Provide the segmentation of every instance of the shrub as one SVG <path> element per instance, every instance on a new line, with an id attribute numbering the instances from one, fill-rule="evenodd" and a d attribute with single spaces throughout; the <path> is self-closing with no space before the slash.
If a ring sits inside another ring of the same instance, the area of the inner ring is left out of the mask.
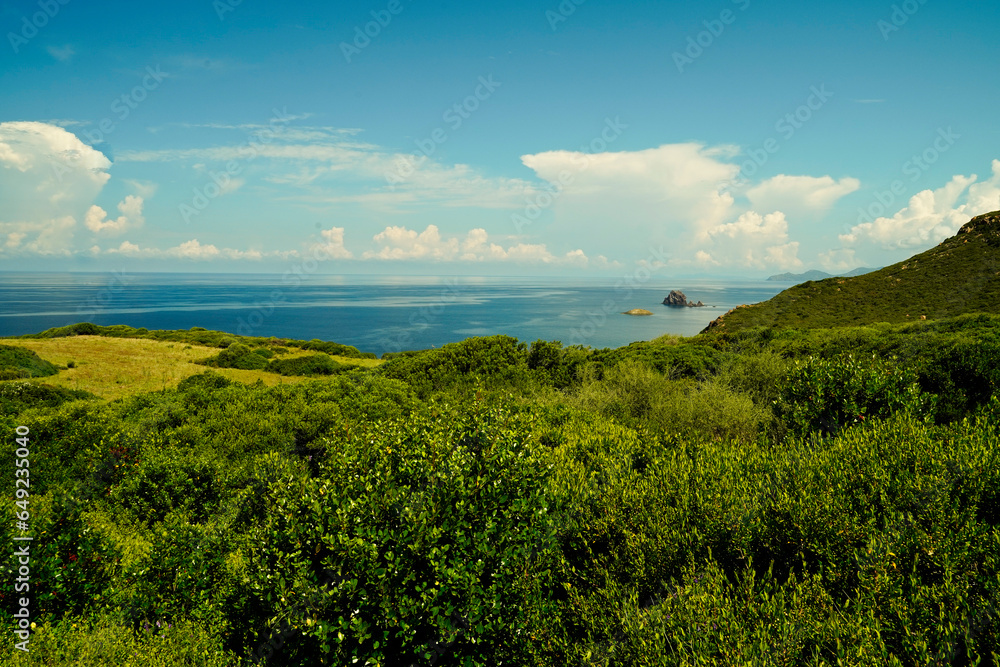
<path id="1" fill-rule="evenodd" d="M 267 616 L 301 630 L 305 638 L 282 646 L 281 664 L 354 663 L 425 664 L 446 655 L 449 664 L 477 665 L 526 664 L 530 614 L 544 614 L 551 585 L 551 559 L 555 555 L 549 515 L 555 509 L 545 496 L 545 472 L 527 446 L 526 421 L 514 419 L 500 407 L 474 412 L 423 413 L 404 422 L 377 424 L 346 441 L 330 444 L 337 452 L 321 478 L 293 480 L 272 486 L 270 502 L 275 509 L 256 541 L 253 589 L 268 602 Z"/>
<path id="2" fill-rule="evenodd" d="M 25 348 L 7 345 L 0 345 L 0 379 L 21 379 L 50 376 L 57 374 L 59 369 L 54 365 L 41 359 L 34 351 Z"/>
<path id="3" fill-rule="evenodd" d="M 524 373 L 527 369 L 526 345 L 509 336 L 471 337 L 459 343 L 449 343 L 439 349 L 429 350 L 412 355 L 394 357 L 379 367 L 376 372 L 386 377 L 403 380 L 411 385 L 422 398 L 434 392 L 469 386 L 478 379 L 490 381 L 491 389 L 525 381 Z"/>
<path id="4" fill-rule="evenodd" d="M 776 405 L 778 415 L 790 432 L 801 435 L 816 431 L 826 434 L 835 434 L 846 427 L 876 418 L 884 418 L 897 411 L 908 410 L 922 416 L 932 414 L 935 399 L 921 391 L 915 372 L 890 360 L 882 360 L 873 355 L 870 359 L 856 359 L 852 354 L 827 360 L 810 357 L 804 361 L 797 361 L 783 384 L 781 395 Z"/>
<path id="5" fill-rule="evenodd" d="M 234 343 L 223 350 L 217 355 L 200 362 L 206 365 L 224 368 L 229 368 L 249 370 L 260 370 L 266 367 L 267 361 L 263 356 L 256 354 L 247 346 L 241 343 Z"/>
<path id="6" fill-rule="evenodd" d="M 267 365 L 267 371 L 287 376 L 303 376 L 330 375 L 351 370 L 354 366 L 338 363 L 326 354 L 316 354 L 308 356 L 273 360 Z"/>
<path id="7" fill-rule="evenodd" d="M 180 381 L 177 388 L 178 391 L 184 391 L 195 388 L 216 389 L 229 386 L 234 383 L 224 376 L 212 371 L 207 371 L 200 374 L 190 376 Z"/>
<path id="8" fill-rule="evenodd" d="M 46 384 L 31 382 L 7 382 L 0 385 L 0 415 L 17 415 L 28 408 L 55 407 L 71 401 L 98 399 L 94 395 L 82 390 L 73 390 Z"/>
<path id="9" fill-rule="evenodd" d="M 690 380 L 672 380 L 638 361 L 625 361 L 606 372 L 603 380 L 590 379 L 584 383 L 575 395 L 575 401 L 580 407 L 612 417 L 627 425 L 677 433 L 696 431 L 715 437 L 745 440 L 752 439 L 769 414 L 766 408 L 756 406 L 748 395 L 735 392 L 716 380 L 699 383 Z"/>
<path id="10" fill-rule="evenodd" d="M 30 544 L 30 593 L 32 617 L 50 616 L 59 617 L 65 613 L 80 614 L 100 605 L 106 588 L 111 579 L 112 565 L 119 555 L 110 541 L 91 529 L 82 514 L 87 506 L 63 492 L 53 492 L 43 496 L 32 495 L 30 499 L 30 528 L 28 533 L 34 537 L 33 542 L 14 542 L 12 537 L 25 534 L 16 530 L 12 514 L 19 509 L 11 505 L 3 514 L 4 524 L 0 529 L 6 543 L 19 546 Z M 0 614 L 8 626 L 12 625 L 13 601 L 18 597 L 12 584 L 0 590 Z M 18 567 L 16 558 L 8 558 L 3 568 L 7 581 L 13 582 Z"/>
<path id="11" fill-rule="evenodd" d="M 239 663 L 237 657 L 222 650 L 218 627 L 200 618 L 186 618 L 150 623 L 136 630 L 110 614 L 102 614 L 98 616 L 69 616 L 58 619 L 41 619 L 31 638 L 29 652 L 25 653 L 15 648 L 13 639 L 4 643 L 0 651 L 0 660 L 5 664 L 16 664 L 28 667 L 40 667 L 57 664 L 90 665 L 114 665 L 118 667 L 178 667 L 195 664 L 206 667 L 233 667 Z"/>

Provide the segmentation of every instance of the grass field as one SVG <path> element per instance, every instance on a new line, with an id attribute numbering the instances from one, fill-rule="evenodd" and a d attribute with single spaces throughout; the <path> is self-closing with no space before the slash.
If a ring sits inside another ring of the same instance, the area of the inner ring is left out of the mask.
<path id="1" fill-rule="evenodd" d="M 46 383 L 71 389 L 85 390 L 107 400 L 113 400 L 127 395 L 171 388 L 187 377 L 204 372 L 209 369 L 194 362 L 216 354 L 220 351 L 216 348 L 144 339 L 112 338 L 97 336 L 73 336 L 60 338 L 12 340 L 8 343 L 35 351 L 39 356 L 63 369 L 57 375 L 41 379 Z M 305 377 L 287 377 L 264 371 L 217 368 L 212 370 L 230 379 L 245 383 L 254 383 L 259 379 L 269 386 L 303 381 Z M 341 363 L 370 367 L 378 365 L 381 361 L 370 359 L 357 359 L 335 356 L 335 360 Z M 296 351 L 282 358 L 292 358 L 316 353 Z M 65 368 L 69 362 L 74 362 L 75 368 Z"/>

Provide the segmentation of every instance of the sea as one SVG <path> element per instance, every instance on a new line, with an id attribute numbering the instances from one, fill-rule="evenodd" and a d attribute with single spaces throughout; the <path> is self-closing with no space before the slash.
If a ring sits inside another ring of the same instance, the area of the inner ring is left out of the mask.
<path id="1" fill-rule="evenodd" d="M 528 343 L 540 339 L 599 348 L 614 348 L 668 334 L 692 336 L 733 307 L 768 300 L 788 285 L 765 281 L 689 280 L 639 276 L 631 278 L 480 277 L 155 273 L 15 273 L 0 273 L 0 336 L 23 335 L 80 322 L 151 329 L 187 329 L 199 327 L 242 335 L 339 342 L 380 356 L 386 352 L 427 349 L 475 336 L 508 335 Z M 691 302 L 703 301 L 705 308 L 674 308 L 661 303 L 672 289 L 681 290 Z M 654 312 L 651 316 L 630 316 L 622 313 L 636 307 Z"/>

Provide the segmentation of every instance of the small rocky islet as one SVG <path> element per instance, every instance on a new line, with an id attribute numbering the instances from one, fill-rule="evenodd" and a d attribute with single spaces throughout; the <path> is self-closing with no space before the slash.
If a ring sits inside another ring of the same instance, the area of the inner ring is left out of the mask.
<path id="1" fill-rule="evenodd" d="M 672 290 L 669 294 L 663 301 L 663 305 L 675 307 L 703 307 L 706 305 L 699 301 L 695 303 L 688 300 L 684 293 L 678 290 Z"/>
<path id="2" fill-rule="evenodd" d="M 663 305 L 674 307 L 703 307 L 706 305 L 700 301 L 694 303 L 688 300 L 684 293 L 678 290 L 671 290 L 668 296 L 663 299 Z M 622 314 L 633 316 L 652 316 L 653 312 L 640 308 L 635 308 L 623 312 Z"/>

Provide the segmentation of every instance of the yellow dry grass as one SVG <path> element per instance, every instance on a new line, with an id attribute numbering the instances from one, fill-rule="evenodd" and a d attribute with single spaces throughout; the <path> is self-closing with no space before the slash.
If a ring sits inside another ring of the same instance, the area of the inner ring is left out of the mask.
<path id="1" fill-rule="evenodd" d="M 75 336 L 62 338 L 5 340 L 4 344 L 12 344 L 33 350 L 42 358 L 60 367 L 65 367 L 71 360 L 77 367 L 61 370 L 57 375 L 39 379 L 38 381 L 71 389 L 85 390 L 107 400 L 113 400 L 124 396 L 175 387 L 184 378 L 207 371 L 206 367 L 192 363 L 219 353 L 219 348 L 189 345 L 185 343 L 125 338 L 112 338 L 96 336 Z M 255 383 L 259 379 L 269 386 L 304 381 L 304 377 L 287 377 L 263 371 L 232 369 L 211 369 L 230 379 L 244 383 Z M 333 357 L 341 362 L 369 367 L 379 364 L 378 360 Z M 316 353 L 297 351 L 282 357 L 289 358 Z"/>

